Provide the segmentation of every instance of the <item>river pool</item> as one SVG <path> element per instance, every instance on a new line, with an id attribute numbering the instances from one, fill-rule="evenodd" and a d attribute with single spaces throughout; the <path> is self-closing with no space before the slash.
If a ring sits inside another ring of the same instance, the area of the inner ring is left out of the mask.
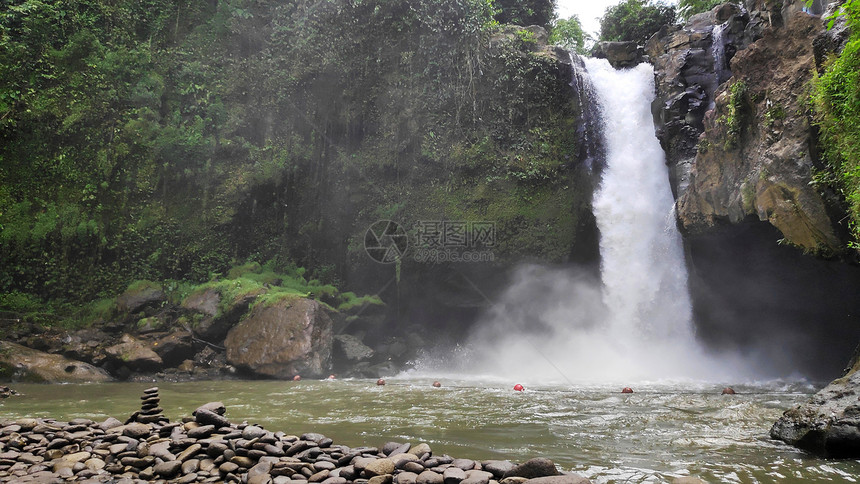
<path id="1" fill-rule="evenodd" d="M 320 432 L 345 446 L 380 445 L 390 440 L 428 443 L 435 452 L 479 460 L 500 458 L 520 461 L 539 456 L 549 457 L 565 470 L 573 470 L 597 482 L 666 482 L 677 476 L 694 475 L 710 482 L 752 483 L 757 482 L 856 482 L 860 477 L 860 461 L 835 461 L 818 459 L 769 438 L 768 429 L 784 410 L 808 398 L 815 389 L 809 384 L 776 382 L 735 386 L 736 395 L 720 395 L 721 385 L 697 383 L 639 383 L 632 394 L 621 394 L 618 386 L 582 385 L 528 385 L 522 393 L 499 381 L 443 380 L 441 389 L 432 387 L 430 378 L 390 378 L 385 386 L 377 386 L 375 380 L 299 381 L 212 381 L 158 384 L 165 415 L 173 421 L 189 415 L 199 405 L 213 400 L 225 403 L 230 421 L 246 421 L 289 433 Z M 0 420 L 22 417 L 48 417 L 66 421 L 79 416 L 101 421 L 110 416 L 123 420 L 139 407 L 141 390 L 154 384 L 136 383 L 46 385 L 20 384 L 13 386 L 22 394 L 0 401 Z"/>

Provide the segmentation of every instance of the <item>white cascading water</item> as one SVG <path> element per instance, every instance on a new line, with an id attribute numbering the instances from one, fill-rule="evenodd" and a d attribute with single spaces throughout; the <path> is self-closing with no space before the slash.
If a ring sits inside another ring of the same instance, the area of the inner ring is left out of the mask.
<path id="1" fill-rule="evenodd" d="M 521 267 L 506 291 L 472 333 L 459 356 L 457 368 L 451 368 L 450 354 L 443 362 L 419 361 L 417 376 L 427 370 L 438 376 L 443 368 L 459 374 L 525 382 L 602 384 L 695 379 L 714 381 L 742 377 L 740 361 L 723 356 L 718 360 L 706 354 L 695 339 L 682 240 L 675 225 L 674 205 L 663 151 L 655 135 L 650 107 L 655 94 L 653 69 L 647 63 L 628 70 L 613 70 L 606 60 L 585 59 L 584 64 L 591 82 L 589 97 L 598 103 L 605 145 L 601 185 L 593 200 L 594 213 L 600 232 L 601 280 L 594 280 L 590 272 L 569 268 L 552 269 L 533 265 Z"/>
<path id="2" fill-rule="evenodd" d="M 673 209 L 674 204 L 663 150 L 655 136 L 650 106 L 655 94 L 653 68 L 647 63 L 628 70 L 615 70 L 603 59 L 586 59 L 586 66 L 601 105 L 606 147 L 606 163 L 600 187 L 594 197 L 594 212 L 600 232 L 601 272 L 604 300 L 608 309 L 607 330 L 621 341 L 634 337 L 634 345 L 654 339 L 661 341 L 672 339 L 676 343 L 693 342 L 692 311 L 687 286 L 687 273 L 680 235 L 676 227 Z"/>

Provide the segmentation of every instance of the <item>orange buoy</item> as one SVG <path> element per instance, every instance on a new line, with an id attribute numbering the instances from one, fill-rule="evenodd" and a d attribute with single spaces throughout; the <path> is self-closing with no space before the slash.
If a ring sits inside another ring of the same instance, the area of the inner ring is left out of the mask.
<path id="1" fill-rule="evenodd" d="M 634 393 L 633 389 L 629 387 L 624 387 L 621 392 L 622 393 L 626 394 L 630 394 Z"/>
<path id="2" fill-rule="evenodd" d="M 299 381 L 301 380 L 301 376 L 300 375 L 296 375 L 293 377 L 293 381 Z"/>
<path id="3" fill-rule="evenodd" d="M 517 384 L 512 388 L 516 391 L 524 391 L 524 387 L 520 384 Z"/>
<path id="4" fill-rule="evenodd" d="M 736 394 L 735 390 L 734 389 L 730 387 L 727 387 L 722 390 L 722 394 L 725 395 L 732 395 Z"/>
<path id="5" fill-rule="evenodd" d="M 441 387 L 441 383 L 438 381 L 434 381 L 432 385 L 432 386 L 437 388 Z"/>
<path id="6" fill-rule="evenodd" d="M 376 385 L 379 386 L 384 386 L 386 384 L 385 380 L 380 378 L 380 379 L 377 380 Z"/>

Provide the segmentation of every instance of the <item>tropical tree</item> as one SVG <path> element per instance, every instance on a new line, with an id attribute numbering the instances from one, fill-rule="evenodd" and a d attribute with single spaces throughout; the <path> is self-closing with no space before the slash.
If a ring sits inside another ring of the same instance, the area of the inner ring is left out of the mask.
<path id="1" fill-rule="evenodd" d="M 696 14 L 706 12 L 723 3 L 727 3 L 723 0 L 680 0 L 678 6 L 678 17 L 685 20 Z M 738 3 L 736 2 L 728 2 L 731 3 Z"/>
<path id="2" fill-rule="evenodd" d="M 660 2 L 654 2 L 643 0 L 624 0 L 618 4 L 608 8 L 600 20 L 600 41 L 632 41 L 643 44 L 664 25 L 673 24 L 676 18 L 676 12 L 674 7 Z"/>
<path id="3" fill-rule="evenodd" d="M 589 35 L 584 32 L 580 21 L 577 15 L 572 15 L 569 19 L 558 19 L 553 26 L 549 39 L 550 43 L 561 46 L 574 51 L 580 54 L 586 53 L 586 43 L 592 39 Z"/>
<path id="4" fill-rule="evenodd" d="M 495 18 L 498 22 L 508 24 L 514 24 L 524 26 L 534 25 L 549 26 L 554 18 L 555 4 L 555 0 L 496 0 L 494 3 L 498 11 Z"/>

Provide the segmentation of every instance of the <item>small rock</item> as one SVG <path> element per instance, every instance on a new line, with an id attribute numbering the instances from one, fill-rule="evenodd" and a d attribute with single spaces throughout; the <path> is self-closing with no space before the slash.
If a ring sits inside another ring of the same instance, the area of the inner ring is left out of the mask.
<path id="1" fill-rule="evenodd" d="M 197 408 L 191 415 L 196 415 L 197 412 L 201 410 L 206 410 L 214 413 L 218 415 L 225 415 L 226 411 L 225 405 L 221 402 L 209 402 Z"/>
<path id="2" fill-rule="evenodd" d="M 426 453 L 428 454 L 432 453 L 431 447 L 425 443 L 421 443 L 416 446 L 411 448 L 408 452 L 417 456 L 420 456 Z"/>
<path id="3" fill-rule="evenodd" d="M 527 478 L 521 477 L 508 477 L 501 480 L 499 484 L 522 484 L 528 480 Z"/>
<path id="4" fill-rule="evenodd" d="M 381 475 L 372 477 L 368 480 L 368 484 L 392 484 L 393 480 L 393 476 L 390 474 Z"/>
<path id="5" fill-rule="evenodd" d="M 471 470 L 475 468 L 475 461 L 468 459 L 456 459 L 450 464 L 453 466 L 461 469 L 465 471 Z"/>
<path id="6" fill-rule="evenodd" d="M 208 424 L 210 425 L 202 425 L 198 427 L 188 430 L 187 434 L 189 438 L 196 439 L 201 439 L 209 437 L 213 433 L 215 429 L 214 425 Z"/>
<path id="7" fill-rule="evenodd" d="M 202 425 L 212 425 L 216 428 L 229 427 L 231 423 L 226 418 L 214 412 L 201 408 L 195 412 L 195 418 L 196 422 Z"/>
<path id="8" fill-rule="evenodd" d="M 200 468 L 200 460 L 196 459 L 189 459 L 182 463 L 181 469 L 183 474 L 187 474 L 196 473 Z"/>
<path id="9" fill-rule="evenodd" d="M 533 458 L 515 467 L 506 473 L 504 477 L 524 477 L 528 479 L 533 479 L 533 478 L 559 475 L 559 472 L 552 461 L 546 458 Z"/>
<path id="10" fill-rule="evenodd" d="M 418 474 L 424 471 L 425 469 L 424 465 L 419 462 L 411 461 L 406 461 L 401 468 L 404 472 L 410 472 Z"/>
<path id="11" fill-rule="evenodd" d="M 454 467 L 452 463 L 452 466 L 444 470 L 443 475 L 444 484 L 458 484 L 462 481 L 466 479 L 466 474 L 464 470 L 458 467 Z"/>
<path id="12" fill-rule="evenodd" d="M 109 417 L 97 427 L 105 431 L 118 427 L 122 426 L 122 422 L 117 419 L 113 417 Z"/>
<path id="13" fill-rule="evenodd" d="M 347 480 L 341 477 L 330 477 L 321 482 L 323 483 L 321 484 L 347 484 Z"/>
<path id="14" fill-rule="evenodd" d="M 166 478 L 171 478 L 175 476 L 180 472 L 182 463 L 177 460 L 175 461 L 169 461 L 163 462 L 156 464 L 153 468 L 154 474 Z"/>
<path id="15" fill-rule="evenodd" d="M 441 474 L 434 472 L 430 470 L 426 470 L 420 473 L 416 479 L 416 484 L 443 484 L 444 480 L 443 476 Z"/>
<path id="16" fill-rule="evenodd" d="M 151 429 L 149 425 L 137 422 L 133 422 L 124 426 L 122 430 L 123 435 L 137 439 L 140 439 L 149 436 Z"/>
<path id="17" fill-rule="evenodd" d="M 243 429 L 242 434 L 242 438 L 247 440 L 251 440 L 262 437 L 266 434 L 265 430 L 257 426 L 249 425 Z"/>
<path id="18" fill-rule="evenodd" d="M 707 484 L 706 482 L 698 478 L 694 477 L 684 476 L 686 477 L 680 477 L 673 479 L 672 484 Z"/>
<path id="19" fill-rule="evenodd" d="M 406 471 L 400 473 L 396 475 L 395 480 L 395 484 L 416 484 L 417 482 L 418 474 L 411 472 Z"/>
<path id="20" fill-rule="evenodd" d="M 363 474 L 369 477 L 379 476 L 389 474 L 393 474 L 395 470 L 394 462 L 391 459 L 385 458 L 373 460 L 373 461 L 366 464 L 363 471 Z"/>
<path id="21" fill-rule="evenodd" d="M 549 476 L 531 479 L 525 482 L 531 484 L 591 484 L 591 481 L 577 474 L 569 473 L 571 474 L 564 474 L 556 476 Z"/>
<path id="22" fill-rule="evenodd" d="M 491 460 L 482 462 L 482 469 L 492 473 L 496 478 L 500 478 L 515 467 L 514 464 L 509 461 L 495 460 Z"/>

